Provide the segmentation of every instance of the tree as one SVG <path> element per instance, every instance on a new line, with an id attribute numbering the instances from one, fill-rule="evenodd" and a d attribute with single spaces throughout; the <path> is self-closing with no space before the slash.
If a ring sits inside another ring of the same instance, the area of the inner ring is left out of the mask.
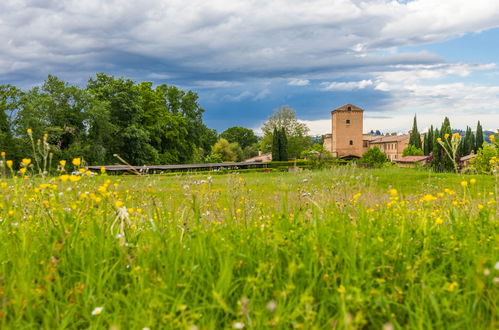
<path id="1" fill-rule="evenodd" d="M 215 144 L 212 148 L 211 154 L 218 154 L 223 161 L 226 162 L 232 162 L 236 161 L 237 157 L 237 155 L 235 151 L 234 150 L 234 146 L 230 146 L 232 145 L 225 139 L 221 137 Z"/>
<path id="2" fill-rule="evenodd" d="M 280 138 L 279 145 L 280 149 L 279 150 L 280 160 L 283 161 L 288 161 L 288 142 L 285 129 L 283 128 L 282 127 L 279 133 L 279 140 Z"/>
<path id="3" fill-rule="evenodd" d="M 220 134 L 220 137 L 225 139 L 230 142 L 237 142 L 241 148 L 245 148 L 254 144 L 258 142 L 258 138 L 251 129 L 246 128 L 237 126 L 235 126 L 227 129 Z"/>
<path id="4" fill-rule="evenodd" d="M 476 137 L 475 145 L 474 149 L 475 153 L 481 148 L 482 148 L 484 140 L 483 137 L 483 132 L 482 127 L 480 123 L 480 121 L 479 120 L 477 124 Z"/>
<path id="5" fill-rule="evenodd" d="M 279 129 L 278 131 L 277 127 L 274 127 L 274 130 L 272 136 L 272 160 L 275 161 L 280 161 L 280 136 Z"/>
<path id="6" fill-rule="evenodd" d="M 403 157 L 410 156 L 420 156 L 424 155 L 424 153 L 421 149 L 417 148 L 413 145 L 409 144 L 403 151 Z"/>
<path id="7" fill-rule="evenodd" d="M 468 155 L 473 151 L 475 142 L 474 141 L 474 135 L 470 127 L 467 126 L 465 135 L 463 139 L 462 140 L 461 144 L 460 153 L 459 151 L 460 156 L 464 156 Z"/>
<path id="8" fill-rule="evenodd" d="M 360 161 L 360 162 L 369 166 L 376 167 L 381 167 L 386 161 L 387 163 L 387 158 L 385 154 L 378 148 L 380 147 L 372 147 L 365 153 L 363 155 Z"/>
<path id="9" fill-rule="evenodd" d="M 423 148 L 424 152 L 425 155 L 429 155 L 433 150 L 434 132 L 433 125 L 431 125 L 431 126 L 428 130 L 428 131 L 425 135 L 425 140 Z"/>
<path id="10" fill-rule="evenodd" d="M 261 149 L 264 151 L 269 151 L 268 147 L 273 139 L 273 133 L 275 127 L 278 130 L 284 128 L 288 143 L 288 157 L 293 158 L 299 157 L 302 151 L 308 149 L 312 144 L 312 140 L 310 136 L 308 136 L 309 128 L 295 117 L 295 111 L 288 106 L 283 106 L 278 109 L 274 109 L 274 114 L 269 117 L 267 122 L 263 125 L 262 130 L 264 134 L 264 137 L 261 142 Z"/>
<path id="11" fill-rule="evenodd" d="M 449 158 L 439 142 L 442 141 L 447 144 L 451 144 L 451 136 L 452 132 L 449 119 L 446 116 L 440 130 L 436 129 L 435 132 L 433 144 L 433 151 L 432 168 L 437 172 L 448 172 L 453 171 L 454 167 L 453 162 Z"/>
<path id="12" fill-rule="evenodd" d="M 410 136 L 409 145 L 412 145 L 417 148 L 420 149 L 422 148 L 421 139 L 419 132 L 418 132 L 416 115 L 414 116 L 413 127 Z"/>

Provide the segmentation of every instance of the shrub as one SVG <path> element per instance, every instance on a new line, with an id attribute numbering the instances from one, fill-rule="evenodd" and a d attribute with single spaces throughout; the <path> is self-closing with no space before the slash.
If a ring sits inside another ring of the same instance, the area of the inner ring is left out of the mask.
<path id="1" fill-rule="evenodd" d="M 416 147 L 413 145 L 408 145 L 403 151 L 403 157 L 410 156 L 420 156 L 424 155 L 424 152 L 420 149 Z"/>
<path id="2" fill-rule="evenodd" d="M 493 145 L 488 145 L 484 144 L 482 148 L 478 150 L 477 155 L 470 160 L 470 165 L 471 169 L 472 169 L 478 173 L 483 174 L 490 174 L 495 166 L 497 165 L 496 162 L 499 155 L 498 148 Z"/>
<path id="3" fill-rule="evenodd" d="M 360 161 L 360 163 L 373 167 L 381 167 L 386 161 L 387 163 L 387 158 L 385 154 L 377 147 L 374 147 L 369 149 L 366 153 L 364 153 Z"/>

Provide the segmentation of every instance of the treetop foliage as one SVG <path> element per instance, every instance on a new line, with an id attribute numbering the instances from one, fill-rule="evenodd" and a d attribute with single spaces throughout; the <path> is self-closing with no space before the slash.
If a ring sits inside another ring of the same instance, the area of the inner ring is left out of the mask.
<path id="1" fill-rule="evenodd" d="M 150 81 L 137 83 L 130 79 L 100 73 L 89 79 L 85 88 L 71 85 L 50 74 L 43 84 L 24 91 L 10 85 L 0 85 L 0 147 L 16 159 L 25 155 L 26 132 L 28 128 L 32 129 L 33 136 L 40 137 L 45 133 L 49 134 L 49 143 L 54 146 L 54 157 L 62 159 L 69 159 L 84 155 L 87 164 L 117 163 L 114 154 L 119 155 L 130 163 L 136 165 L 156 163 L 170 164 L 194 162 L 209 152 L 217 137 L 216 131 L 208 129 L 202 121 L 203 109 L 199 106 L 197 94 L 191 91 L 184 91 L 176 87 L 163 84 L 155 87 Z"/>

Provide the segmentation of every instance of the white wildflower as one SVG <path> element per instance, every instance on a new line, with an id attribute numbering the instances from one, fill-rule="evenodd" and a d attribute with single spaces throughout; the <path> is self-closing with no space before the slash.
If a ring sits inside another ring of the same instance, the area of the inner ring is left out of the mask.
<path id="1" fill-rule="evenodd" d="M 94 315 L 100 315 L 102 312 L 104 308 L 105 307 L 96 307 L 92 312 L 91 314 Z"/>
<path id="2" fill-rule="evenodd" d="M 243 329 L 245 327 L 244 323 L 240 322 L 237 322 L 233 324 L 233 327 L 236 329 Z"/>

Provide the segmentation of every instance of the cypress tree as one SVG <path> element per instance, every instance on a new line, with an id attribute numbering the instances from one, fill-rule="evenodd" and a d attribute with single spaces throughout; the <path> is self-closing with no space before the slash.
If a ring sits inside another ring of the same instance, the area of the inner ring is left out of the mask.
<path id="1" fill-rule="evenodd" d="M 441 163 L 440 159 L 441 147 L 437 141 L 437 140 L 440 136 L 440 133 L 438 129 L 435 129 L 434 131 L 432 143 L 432 149 L 433 156 L 431 164 L 434 170 L 434 171 L 439 172 L 441 171 Z"/>
<path id="2" fill-rule="evenodd" d="M 421 138 L 419 132 L 418 133 L 416 114 L 414 117 L 413 126 L 410 137 L 409 144 L 414 146 L 417 148 L 421 149 L 422 147 L 421 142 Z"/>
<path id="3" fill-rule="evenodd" d="M 428 155 L 429 154 L 428 143 L 428 133 L 426 133 L 424 134 L 423 149 L 424 155 Z"/>
<path id="4" fill-rule="evenodd" d="M 445 118 L 440 131 L 440 137 L 444 143 L 449 144 L 451 140 L 452 132 L 450 124 L 448 117 L 445 117 Z M 439 156 L 441 165 L 440 166 L 440 171 L 452 171 L 453 169 L 453 164 L 451 160 L 449 158 L 444 150 L 440 146 L 440 154 Z M 448 134 L 447 138 L 445 135 Z"/>
<path id="5" fill-rule="evenodd" d="M 288 159 L 288 143 L 286 133 L 284 128 L 282 128 L 279 133 L 280 141 L 280 148 L 279 153 L 281 162 L 282 161 L 287 161 Z"/>
<path id="6" fill-rule="evenodd" d="M 273 134 L 272 147 L 272 160 L 275 161 L 280 161 L 280 151 L 279 153 L 280 147 L 280 135 L 278 130 L 276 129 L 278 128 L 274 128 Z"/>
<path id="7" fill-rule="evenodd" d="M 472 140 L 472 134 L 473 134 L 470 127 L 467 126 L 466 133 L 464 139 L 462 140 L 462 144 L 463 148 L 462 149 L 461 156 L 465 156 L 471 153 L 471 152 L 474 147 L 474 143 Z"/>
<path id="8" fill-rule="evenodd" d="M 483 136 L 483 132 L 482 127 L 480 123 L 480 121 L 479 120 L 477 124 L 476 137 L 475 145 L 474 149 L 475 153 L 480 149 L 481 149 L 484 141 Z"/>
<path id="9" fill-rule="evenodd" d="M 434 139 L 434 129 L 432 124 L 431 126 L 428 133 L 428 154 L 429 154 L 433 151 Z"/>

